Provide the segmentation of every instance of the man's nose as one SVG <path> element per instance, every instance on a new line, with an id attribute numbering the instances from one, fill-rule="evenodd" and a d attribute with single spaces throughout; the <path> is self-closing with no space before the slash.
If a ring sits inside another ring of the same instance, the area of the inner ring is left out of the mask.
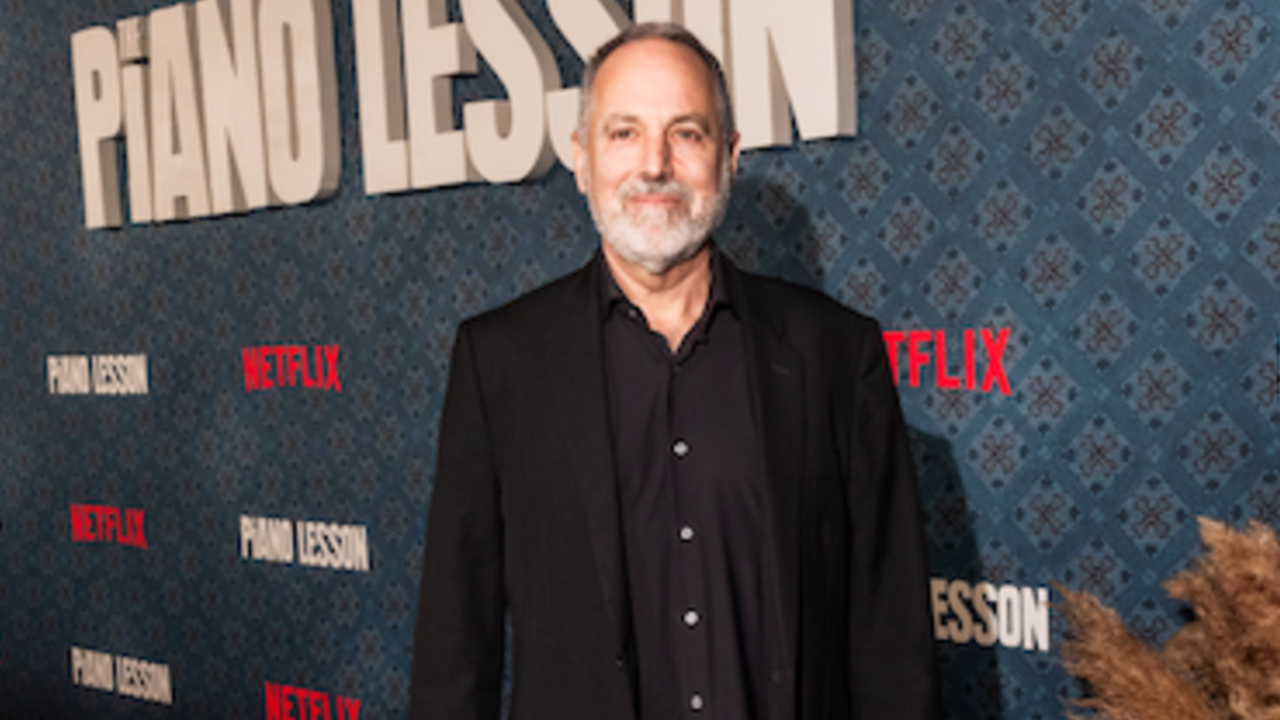
<path id="1" fill-rule="evenodd" d="M 671 163 L 671 145 L 664 133 L 647 138 L 643 147 L 641 160 L 644 177 L 649 180 L 664 180 L 669 178 Z"/>

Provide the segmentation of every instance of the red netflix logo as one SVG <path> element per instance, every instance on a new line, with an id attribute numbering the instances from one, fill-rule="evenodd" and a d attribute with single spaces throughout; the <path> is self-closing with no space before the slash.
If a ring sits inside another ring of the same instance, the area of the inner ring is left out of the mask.
<path id="1" fill-rule="evenodd" d="M 975 330 L 966 328 L 962 334 L 962 375 L 948 375 L 948 351 L 946 330 L 885 331 L 883 334 L 895 383 L 899 383 L 902 345 L 906 345 L 906 367 L 910 386 L 919 387 L 924 368 L 933 365 L 933 382 L 939 389 L 990 392 L 997 388 L 1004 395 L 1012 395 L 1004 364 L 1004 357 L 1011 331 L 1007 328 L 996 331 L 986 328 Z M 980 385 L 977 374 L 980 359 L 984 371 Z"/>
<path id="2" fill-rule="evenodd" d="M 337 695 L 331 696 L 325 692 L 274 683 L 265 682 L 265 690 L 266 720 L 358 720 L 361 700 Z"/>
<path id="3" fill-rule="evenodd" d="M 70 506 L 71 532 L 72 542 L 90 543 L 114 542 L 118 544 L 144 549 L 148 548 L 144 530 L 145 511 L 140 508 L 124 508 L 122 517 L 120 508 L 103 505 L 74 504 Z"/>
<path id="4" fill-rule="evenodd" d="M 342 388 L 338 372 L 339 345 L 321 345 L 309 347 L 300 345 L 266 346 L 246 347 L 242 349 L 244 386 L 246 392 L 301 385 L 302 387 L 341 392 Z"/>

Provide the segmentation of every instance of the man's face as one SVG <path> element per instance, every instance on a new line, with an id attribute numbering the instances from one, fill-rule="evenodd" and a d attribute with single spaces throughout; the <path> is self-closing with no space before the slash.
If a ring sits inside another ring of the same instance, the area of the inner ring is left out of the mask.
<path id="1" fill-rule="evenodd" d="M 593 84 L 585 137 L 574 133 L 575 174 L 580 191 L 586 196 L 594 221 L 610 249 L 623 259 L 658 275 L 696 254 L 724 214 L 738 153 L 736 137 L 730 147 L 723 139 L 712 77 L 694 51 L 665 39 L 651 38 L 631 42 L 614 51 L 600 67 Z"/>

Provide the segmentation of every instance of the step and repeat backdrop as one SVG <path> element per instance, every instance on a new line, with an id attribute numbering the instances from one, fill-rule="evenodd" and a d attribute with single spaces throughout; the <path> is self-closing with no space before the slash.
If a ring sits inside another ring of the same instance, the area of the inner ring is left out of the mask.
<path id="1" fill-rule="evenodd" d="M 689 2 L 296 0 L 0 2 L 0 717 L 397 719 L 406 711 L 412 628 L 448 356 L 457 322 L 581 265 L 598 245 L 586 208 L 561 162 L 585 52 L 630 18 L 682 17 L 728 62 L 748 146 L 720 245 L 745 268 L 814 286 L 881 321 L 914 439 L 931 557 L 930 598 L 950 718 L 1061 719 L 1064 699 L 1080 692 L 1055 659 L 1063 630 L 1050 581 L 1100 594 L 1144 640 L 1163 643 L 1185 617 L 1159 585 L 1199 552 L 1195 515 L 1280 523 L 1280 8 L 1263 0 L 846 0 Z M 489 101 L 508 97 L 506 121 Z"/>

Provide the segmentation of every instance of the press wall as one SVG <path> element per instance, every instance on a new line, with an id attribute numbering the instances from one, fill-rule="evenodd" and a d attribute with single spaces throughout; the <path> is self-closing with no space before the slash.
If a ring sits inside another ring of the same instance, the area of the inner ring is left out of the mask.
<path id="1" fill-rule="evenodd" d="M 1062 628 L 1050 580 L 1098 593 L 1148 642 L 1163 643 L 1184 619 L 1159 585 L 1199 552 L 1195 516 L 1280 522 L 1280 385 L 1277 380 L 1280 279 L 1280 10 L 1265 0 L 862 0 L 848 33 L 856 39 L 859 135 L 746 152 L 719 245 L 744 268 L 814 286 L 881 321 L 898 366 L 901 396 L 916 450 L 934 580 L 930 587 L 948 711 L 953 718 L 1063 718 L 1063 697 L 1079 691 L 1056 663 Z M 376 195 L 365 193 L 351 2 L 331 3 L 342 165 L 336 191 L 323 201 L 221 217 L 86 230 L 70 50 L 73 32 L 158 8 L 135 0 L 0 3 L 0 716 L 19 718 L 268 718 L 299 698 L 335 717 L 398 718 L 405 712 L 420 559 L 431 493 L 438 420 L 456 323 L 583 264 L 598 242 L 571 175 L 559 164 L 541 179 Z M 581 65 L 540 3 L 521 2 L 571 85 Z M 482 62 L 480 75 L 453 83 L 455 104 L 501 95 L 501 82 Z M 285 555 L 272 538 L 344 543 L 352 555 Z M 308 367 L 263 384 L 254 362 Z"/>

